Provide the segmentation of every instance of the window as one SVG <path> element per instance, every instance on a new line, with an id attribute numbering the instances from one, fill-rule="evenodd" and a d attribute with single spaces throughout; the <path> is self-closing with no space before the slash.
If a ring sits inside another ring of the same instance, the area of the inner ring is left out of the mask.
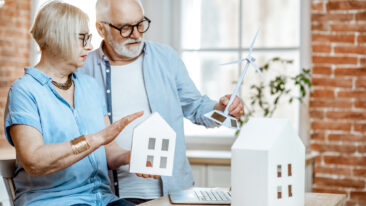
<path id="1" fill-rule="evenodd" d="M 180 7 L 180 52 L 192 79 L 202 94 L 207 95 L 211 98 L 217 100 L 222 96 L 232 93 L 244 65 L 238 65 L 220 66 L 219 64 L 239 59 L 246 57 L 249 46 L 258 28 L 262 28 L 255 43 L 253 56 L 256 60 L 257 65 L 262 65 L 270 59 L 276 57 L 294 60 L 294 64 L 283 71 L 289 74 L 294 75 L 298 73 L 300 68 L 299 58 L 300 54 L 300 0 L 281 0 L 277 1 L 265 0 L 254 1 L 246 0 L 180 0 Z M 185 134 L 189 137 L 200 137 L 204 136 L 215 137 L 233 137 L 235 131 L 223 127 L 209 130 L 185 120 Z M 298 103 L 287 104 L 283 102 L 277 110 L 274 117 L 289 118 L 294 127 L 298 129 L 299 107 Z M 241 88 L 240 95 L 245 102 L 249 102 L 248 98 L 249 86 L 260 79 L 253 68 L 249 68 Z M 268 77 L 276 74 L 267 72 Z"/>
<path id="2" fill-rule="evenodd" d="M 281 186 L 277 186 L 277 199 L 281 199 L 282 197 L 282 187 Z"/>
<path id="3" fill-rule="evenodd" d="M 161 147 L 162 151 L 168 151 L 169 147 L 169 139 L 163 139 L 162 142 L 162 149 Z"/>
<path id="4" fill-rule="evenodd" d="M 152 155 L 148 155 L 147 158 L 146 163 L 146 167 L 154 167 L 153 164 L 154 160 L 154 156 Z"/>
<path id="5" fill-rule="evenodd" d="M 288 176 L 292 176 L 292 164 L 288 164 Z"/>
<path id="6" fill-rule="evenodd" d="M 292 185 L 288 185 L 288 196 L 291 197 L 293 196 L 292 191 Z"/>
<path id="7" fill-rule="evenodd" d="M 151 150 L 155 150 L 155 146 L 156 138 L 151 138 L 150 136 L 148 143 L 148 149 Z"/>
<path id="8" fill-rule="evenodd" d="M 277 165 L 277 177 L 281 177 L 282 175 L 282 166 L 281 165 Z"/>
<path id="9" fill-rule="evenodd" d="M 167 157 L 162 157 L 164 156 L 160 157 L 160 168 L 162 169 L 166 169 L 167 165 Z"/>

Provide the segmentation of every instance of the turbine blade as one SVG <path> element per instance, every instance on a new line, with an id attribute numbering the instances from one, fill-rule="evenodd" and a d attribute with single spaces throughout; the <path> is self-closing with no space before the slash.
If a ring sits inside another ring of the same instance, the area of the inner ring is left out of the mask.
<path id="1" fill-rule="evenodd" d="M 226 65 L 234 64 L 238 64 L 246 60 L 244 59 L 240 59 L 242 60 L 237 60 L 235 61 L 222 64 L 220 64 L 221 66 Z"/>
<path id="2" fill-rule="evenodd" d="M 251 55 L 253 48 L 255 42 L 258 35 L 260 31 L 260 29 L 258 29 L 254 38 L 250 46 L 249 51 L 249 55 Z"/>
<path id="3" fill-rule="evenodd" d="M 266 80 L 263 74 L 260 70 L 258 66 L 253 62 L 250 63 L 253 65 L 253 66 L 257 71 L 263 79 L 265 82 Z"/>

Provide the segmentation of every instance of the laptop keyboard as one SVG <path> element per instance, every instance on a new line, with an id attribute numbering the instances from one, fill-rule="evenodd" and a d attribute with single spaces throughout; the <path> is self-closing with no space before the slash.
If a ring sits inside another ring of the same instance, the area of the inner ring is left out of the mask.
<path id="1" fill-rule="evenodd" d="M 231 196 L 230 192 L 226 191 L 214 190 L 195 190 L 195 193 L 197 197 L 200 201 L 216 201 L 220 202 L 225 201 L 231 201 Z"/>

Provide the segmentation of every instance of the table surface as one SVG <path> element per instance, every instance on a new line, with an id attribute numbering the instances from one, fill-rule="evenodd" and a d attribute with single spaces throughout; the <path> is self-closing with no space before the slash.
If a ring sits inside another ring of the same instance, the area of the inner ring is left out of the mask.
<path id="1" fill-rule="evenodd" d="M 345 206 L 346 199 L 346 195 L 335 194 L 313 193 L 306 193 L 305 196 L 305 206 Z M 14 148 L 9 146 L 3 146 L 1 147 L 0 148 L 0 159 L 4 160 L 5 159 L 15 159 L 16 157 Z M 145 206 L 178 206 L 175 204 L 171 204 L 168 197 L 166 196 L 154 200 L 140 205 Z M 197 158 L 197 156 L 193 154 L 191 154 L 192 158 Z M 222 158 L 224 159 L 228 158 L 227 156 L 226 158 Z M 228 155 L 227 153 L 224 154 Z"/>
<path id="2" fill-rule="evenodd" d="M 336 194 L 314 193 L 306 193 L 305 196 L 305 206 L 345 206 L 346 204 L 346 195 Z M 177 206 L 177 204 L 171 204 L 168 197 L 164 196 L 155 200 L 141 204 L 143 206 Z M 5 159 L 15 159 L 16 157 L 14 148 L 9 146 L 3 146 L 1 147 L 0 148 L 0 159 L 4 160 Z M 196 156 L 191 154 L 191 156 L 195 157 Z M 225 159 L 228 157 L 224 158 Z M 193 206 L 195 205 L 190 205 Z M 210 205 L 213 206 L 215 205 Z"/>
<path id="3" fill-rule="evenodd" d="M 305 206 L 345 206 L 346 204 L 346 195 L 340 194 L 335 194 L 315 193 L 306 193 L 305 196 Z M 139 205 L 143 206 L 178 206 L 178 204 L 171 204 L 169 200 L 168 196 L 165 196 L 145 203 Z M 200 206 L 198 205 L 189 205 L 192 206 Z M 215 205 L 218 206 L 223 206 L 221 205 Z M 209 205 L 212 206 L 216 206 L 214 205 Z"/>

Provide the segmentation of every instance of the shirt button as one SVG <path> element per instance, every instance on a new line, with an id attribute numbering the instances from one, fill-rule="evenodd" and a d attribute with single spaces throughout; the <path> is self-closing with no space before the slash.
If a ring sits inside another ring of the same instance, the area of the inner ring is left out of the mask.
<path id="1" fill-rule="evenodd" d="M 108 69 L 105 71 L 108 73 L 111 71 Z"/>
<path id="2" fill-rule="evenodd" d="M 110 90 L 105 91 L 108 93 L 110 93 Z"/>
<path id="3" fill-rule="evenodd" d="M 109 117 L 110 115 L 111 117 L 111 113 L 110 112 L 107 113 Z"/>

